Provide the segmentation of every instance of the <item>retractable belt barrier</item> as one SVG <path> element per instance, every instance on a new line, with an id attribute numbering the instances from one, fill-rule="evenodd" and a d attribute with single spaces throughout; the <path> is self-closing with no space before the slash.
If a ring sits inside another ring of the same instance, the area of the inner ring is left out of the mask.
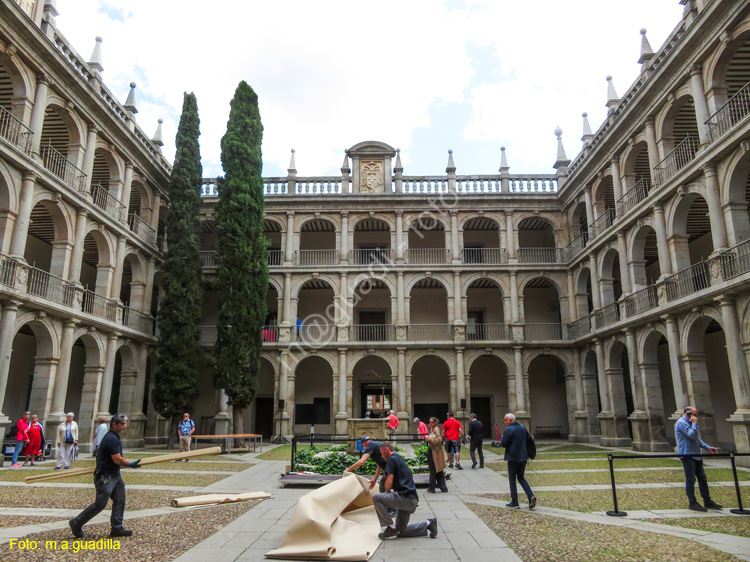
<path id="1" fill-rule="evenodd" d="M 621 455 L 615 456 L 611 453 L 607 453 L 607 459 L 609 463 L 614 510 L 605 512 L 610 516 L 626 516 L 627 512 L 618 509 L 615 479 L 613 464 L 615 459 L 633 459 L 674 458 L 696 457 L 717 458 L 730 458 L 738 504 L 738 508 L 729 510 L 731 513 L 743 515 L 750 515 L 750 510 L 744 509 L 743 507 L 736 468 L 735 457 L 739 457 L 750 456 L 750 453 L 738 453 L 731 451 L 728 453 L 689 455 L 667 454 L 645 455 Z"/>

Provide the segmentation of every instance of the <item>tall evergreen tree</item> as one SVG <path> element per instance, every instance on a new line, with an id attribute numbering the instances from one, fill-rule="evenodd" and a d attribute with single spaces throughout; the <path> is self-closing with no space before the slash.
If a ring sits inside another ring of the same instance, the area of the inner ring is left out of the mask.
<path id="1" fill-rule="evenodd" d="M 201 356 L 199 324 L 202 312 L 202 298 L 200 250 L 200 217 L 202 169 L 199 142 L 199 118 L 196 98 L 193 93 L 185 93 L 182 113 L 176 138 L 176 153 L 170 181 L 170 211 L 167 217 L 167 248 L 162 274 L 164 293 L 158 312 L 159 338 L 159 365 L 156 371 L 152 401 L 157 412 L 171 420 L 169 440 L 174 438 L 180 415 L 189 409 L 197 396 L 197 370 Z"/>
<path id="2" fill-rule="evenodd" d="M 219 305 L 215 385 L 225 390 L 229 402 L 233 407 L 233 433 L 243 433 L 243 412 L 253 401 L 257 392 L 262 344 L 261 330 L 267 313 L 266 298 L 268 283 L 267 243 L 263 232 L 264 198 L 263 193 L 261 144 L 263 131 L 256 92 L 243 80 L 238 86 L 231 104 L 226 133 L 221 142 L 221 159 L 225 175 L 221 186 L 216 212 L 216 227 L 219 250 L 219 265 L 216 291 Z"/>

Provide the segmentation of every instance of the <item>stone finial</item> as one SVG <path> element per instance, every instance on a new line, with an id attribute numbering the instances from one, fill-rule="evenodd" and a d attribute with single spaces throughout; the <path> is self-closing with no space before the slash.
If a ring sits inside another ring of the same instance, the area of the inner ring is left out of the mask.
<path id="1" fill-rule="evenodd" d="M 563 173 L 567 168 L 571 161 L 567 159 L 566 155 L 561 138 L 563 131 L 559 126 L 555 128 L 554 133 L 557 138 L 557 157 L 553 167 Z"/>
<path id="2" fill-rule="evenodd" d="M 43 11 L 53 16 L 58 16 L 59 13 L 56 7 L 56 0 L 45 0 L 44 5 Z"/>
<path id="3" fill-rule="evenodd" d="M 89 66 L 95 74 L 99 77 L 99 72 L 100 74 L 103 70 L 101 52 L 101 47 L 102 39 L 99 35 L 95 39 L 95 45 L 92 54 L 88 63 Z"/>
<path id="4" fill-rule="evenodd" d="M 655 54 L 651 47 L 646 35 L 647 31 L 644 27 L 640 30 L 640 34 L 642 35 L 640 55 L 638 62 L 639 64 L 643 64 L 648 62 Z"/>
<path id="5" fill-rule="evenodd" d="M 452 149 L 449 149 L 448 152 L 449 155 L 448 162 L 446 170 L 446 173 L 455 173 L 456 169 L 456 167 L 453 158 L 453 153 Z"/>
<path id="6" fill-rule="evenodd" d="M 612 110 L 616 107 L 619 102 L 619 98 L 616 93 L 612 79 L 612 75 L 608 75 L 606 79 L 608 83 L 607 96 L 607 101 L 606 106 Z"/>
<path id="7" fill-rule="evenodd" d="M 509 172 L 509 168 L 506 156 L 506 147 L 502 146 L 501 147 L 501 164 L 499 170 L 500 174 L 506 174 Z"/>
<path id="8" fill-rule="evenodd" d="M 349 159 L 348 152 L 345 152 L 345 154 L 341 169 L 342 174 L 343 173 L 347 173 L 351 172 L 351 169 L 349 165 Z"/>
<path id="9" fill-rule="evenodd" d="M 152 143 L 160 147 L 164 145 L 162 138 L 162 127 L 163 119 L 159 118 L 157 128 L 155 133 L 151 140 Z"/>
<path id="10" fill-rule="evenodd" d="M 133 117 L 138 111 L 135 104 L 135 93 L 136 83 L 131 81 L 130 86 L 130 90 L 125 103 L 124 108 L 130 112 Z"/>
<path id="11" fill-rule="evenodd" d="M 581 139 L 584 145 L 584 148 L 590 145 L 594 137 L 593 133 L 592 133 L 588 119 L 588 115 L 585 111 L 583 114 L 582 112 L 583 124 L 583 135 Z"/>
<path id="12" fill-rule="evenodd" d="M 398 174 L 403 172 L 403 168 L 400 157 L 400 149 L 396 147 L 396 159 L 394 167 L 394 172 Z"/>
<path id="13" fill-rule="evenodd" d="M 295 149 L 291 149 L 291 154 L 289 166 L 287 171 L 290 176 L 296 175 L 297 171 L 296 169 L 295 156 Z"/>

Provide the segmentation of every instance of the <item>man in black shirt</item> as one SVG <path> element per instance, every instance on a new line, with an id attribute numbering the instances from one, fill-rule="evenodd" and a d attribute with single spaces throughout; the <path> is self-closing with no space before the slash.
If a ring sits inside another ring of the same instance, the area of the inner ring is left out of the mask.
<path id="1" fill-rule="evenodd" d="M 468 428 L 468 433 L 470 440 L 470 454 L 472 461 L 472 469 L 476 468 L 477 462 L 475 456 L 475 451 L 478 451 L 479 457 L 479 467 L 484 469 L 483 447 L 483 426 L 482 422 L 478 420 L 475 413 L 471 413 Z"/>
<path id="2" fill-rule="evenodd" d="M 122 447 L 120 435 L 127 427 L 128 417 L 123 414 L 115 414 L 110 420 L 110 430 L 103 438 L 99 446 L 94 477 L 96 496 L 95 502 L 90 505 L 77 516 L 69 521 L 69 525 L 74 536 L 80 538 L 84 536 L 82 527 L 105 508 L 109 499 L 113 501 L 111 516 L 111 530 L 110 537 L 123 537 L 132 535 L 132 531 L 123 528 L 123 520 L 126 496 L 124 483 L 120 476 L 120 467 L 139 468 L 140 459 L 133 462 L 127 461 L 122 455 Z"/>
<path id="3" fill-rule="evenodd" d="M 372 440 L 370 436 L 364 435 L 360 439 L 365 450 L 359 460 L 349 467 L 345 469 L 345 472 L 351 472 L 363 465 L 370 457 L 377 466 L 375 475 L 370 484 L 370 490 L 374 487 L 381 473 L 386 468 L 386 460 L 382 455 L 380 451 L 382 443 Z M 385 491 L 385 476 L 381 477 L 379 489 L 381 493 Z"/>
<path id="4" fill-rule="evenodd" d="M 410 516 L 416 510 L 419 500 L 411 470 L 401 456 L 394 452 L 394 447 L 390 442 L 386 442 L 381 445 L 380 452 L 386 460 L 385 475 L 385 492 L 373 495 L 373 503 L 381 525 L 386 528 L 378 536 L 382 539 L 393 537 L 408 537 L 429 536 L 434 539 L 437 535 L 437 526 L 436 517 L 419 523 L 408 525 Z M 389 513 L 389 509 L 396 509 L 396 523 L 394 528 L 392 517 Z"/>

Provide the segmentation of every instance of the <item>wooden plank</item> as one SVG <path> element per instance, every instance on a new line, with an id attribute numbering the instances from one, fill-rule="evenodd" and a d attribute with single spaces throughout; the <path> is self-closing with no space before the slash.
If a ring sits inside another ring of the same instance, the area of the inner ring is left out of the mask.
<path id="1" fill-rule="evenodd" d="M 201 456 L 218 454 L 222 451 L 219 446 L 208 448 L 185 452 L 174 453 L 162 455 L 141 459 L 140 466 L 173 461 Z M 58 480 L 82 475 L 93 474 L 95 470 L 95 466 L 76 469 L 58 470 L 51 473 L 30 476 L 25 478 L 25 482 L 29 484 L 54 480 Z"/>

